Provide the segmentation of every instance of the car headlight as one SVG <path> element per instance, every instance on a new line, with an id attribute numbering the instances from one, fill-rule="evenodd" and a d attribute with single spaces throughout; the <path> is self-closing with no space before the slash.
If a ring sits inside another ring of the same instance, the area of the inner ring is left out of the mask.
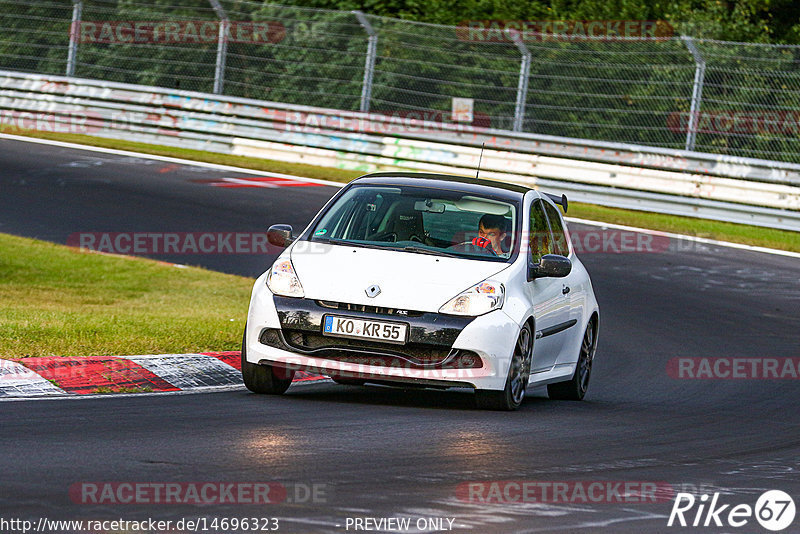
<path id="1" fill-rule="evenodd" d="M 274 263 L 267 278 L 267 285 L 271 292 L 276 295 L 292 297 L 304 297 L 304 291 L 289 259 L 284 260 L 279 260 Z"/>
<path id="2" fill-rule="evenodd" d="M 440 308 L 439 312 L 446 314 L 472 316 L 479 316 L 502 307 L 504 300 L 505 291 L 503 285 L 497 282 L 491 281 L 483 281 L 456 296 Z"/>

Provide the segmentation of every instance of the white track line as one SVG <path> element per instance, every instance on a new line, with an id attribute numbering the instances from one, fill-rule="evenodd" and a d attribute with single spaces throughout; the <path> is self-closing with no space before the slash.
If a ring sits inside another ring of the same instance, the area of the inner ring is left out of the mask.
<path id="1" fill-rule="evenodd" d="M 219 170 L 230 171 L 258 175 L 270 175 L 288 179 L 340 188 L 347 184 L 343 183 L 250 169 L 226 165 L 210 163 L 122 150 L 90 146 L 86 145 L 6 134 L 0 134 L 0 139 L 5 139 L 42 144 L 80 150 L 90 151 L 169 162 L 178 164 L 204 167 Z M 568 217 L 568 221 L 577 223 L 663 236 L 678 239 L 754 252 L 800 258 L 800 253 L 710 239 L 687 235 L 670 233 L 647 229 Z"/>
<path id="2" fill-rule="evenodd" d="M 162 161 L 186 165 L 191 165 L 232 172 L 237 172 L 263 176 L 267 175 L 299 181 L 341 188 L 346 184 L 338 182 L 302 177 L 285 174 L 226 165 L 164 156 L 155 155 L 123 150 L 91 146 L 73 143 L 5 134 L 0 133 L 0 139 L 6 139 L 61 147 L 66 148 L 104 153 Z"/>
<path id="3" fill-rule="evenodd" d="M 667 237 L 674 239 L 679 239 L 687 241 L 756 252 L 800 258 L 800 253 L 743 244 L 716 240 L 694 236 L 685 235 L 615 224 L 582 219 L 571 217 L 566 217 L 567 221 L 578 224 L 582 224 L 616 229 Z"/>

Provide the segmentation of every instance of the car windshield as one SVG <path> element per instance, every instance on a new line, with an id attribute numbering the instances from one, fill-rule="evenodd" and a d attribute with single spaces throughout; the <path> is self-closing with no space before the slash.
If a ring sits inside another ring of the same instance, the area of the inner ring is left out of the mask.
<path id="1" fill-rule="evenodd" d="M 441 255 L 491 261 L 510 261 L 517 236 L 517 206 L 513 203 L 470 193 L 422 187 L 362 185 L 353 187 L 343 194 L 325 213 L 311 231 L 311 240 L 364 247 L 394 249 L 412 253 Z"/>

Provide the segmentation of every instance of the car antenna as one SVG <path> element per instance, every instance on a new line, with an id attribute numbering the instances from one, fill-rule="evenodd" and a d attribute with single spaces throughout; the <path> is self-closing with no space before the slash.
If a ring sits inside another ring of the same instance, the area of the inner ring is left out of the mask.
<path id="1" fill-rule="evenodd" d="M 483 153 L 485 146 L 485 141 L 484 141 L 481 148 L 478 165 L 476 172 L 476 179 L 478 179 L 482 158 Z"/>

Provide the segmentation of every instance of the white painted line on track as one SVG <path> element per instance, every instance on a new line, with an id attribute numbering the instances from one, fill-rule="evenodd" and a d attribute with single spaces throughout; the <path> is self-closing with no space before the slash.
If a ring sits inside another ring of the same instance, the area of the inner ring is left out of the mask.
<path id="1" fill-rule="evenodd" d="M 716 240 L 694 236 L 691 236 L 635 227 L 576 218 L 572 217 L 565 217 L 568 222 L 629 231 L 667 237 L 677 239 L 706 244 L 749 251 L 800 258 L 800 253 L 770 248 Z"/>
<path id="2" fill-rule="evenodd" d="M 244 173 L 263 176 L 267 175 L 299 181 L 341 188 L 346 184 L 339 182 L 330 181 L 310 178 L 233 166 L 172 157 L 155 155 L 130 151 L 100 147 L 43 139 L 0 133 L 0 139 L 6 139 L 18 141 L 29 142 L 66 148 L 148 159 L 180 164 L 204 167 L 223 171 Z"/>

